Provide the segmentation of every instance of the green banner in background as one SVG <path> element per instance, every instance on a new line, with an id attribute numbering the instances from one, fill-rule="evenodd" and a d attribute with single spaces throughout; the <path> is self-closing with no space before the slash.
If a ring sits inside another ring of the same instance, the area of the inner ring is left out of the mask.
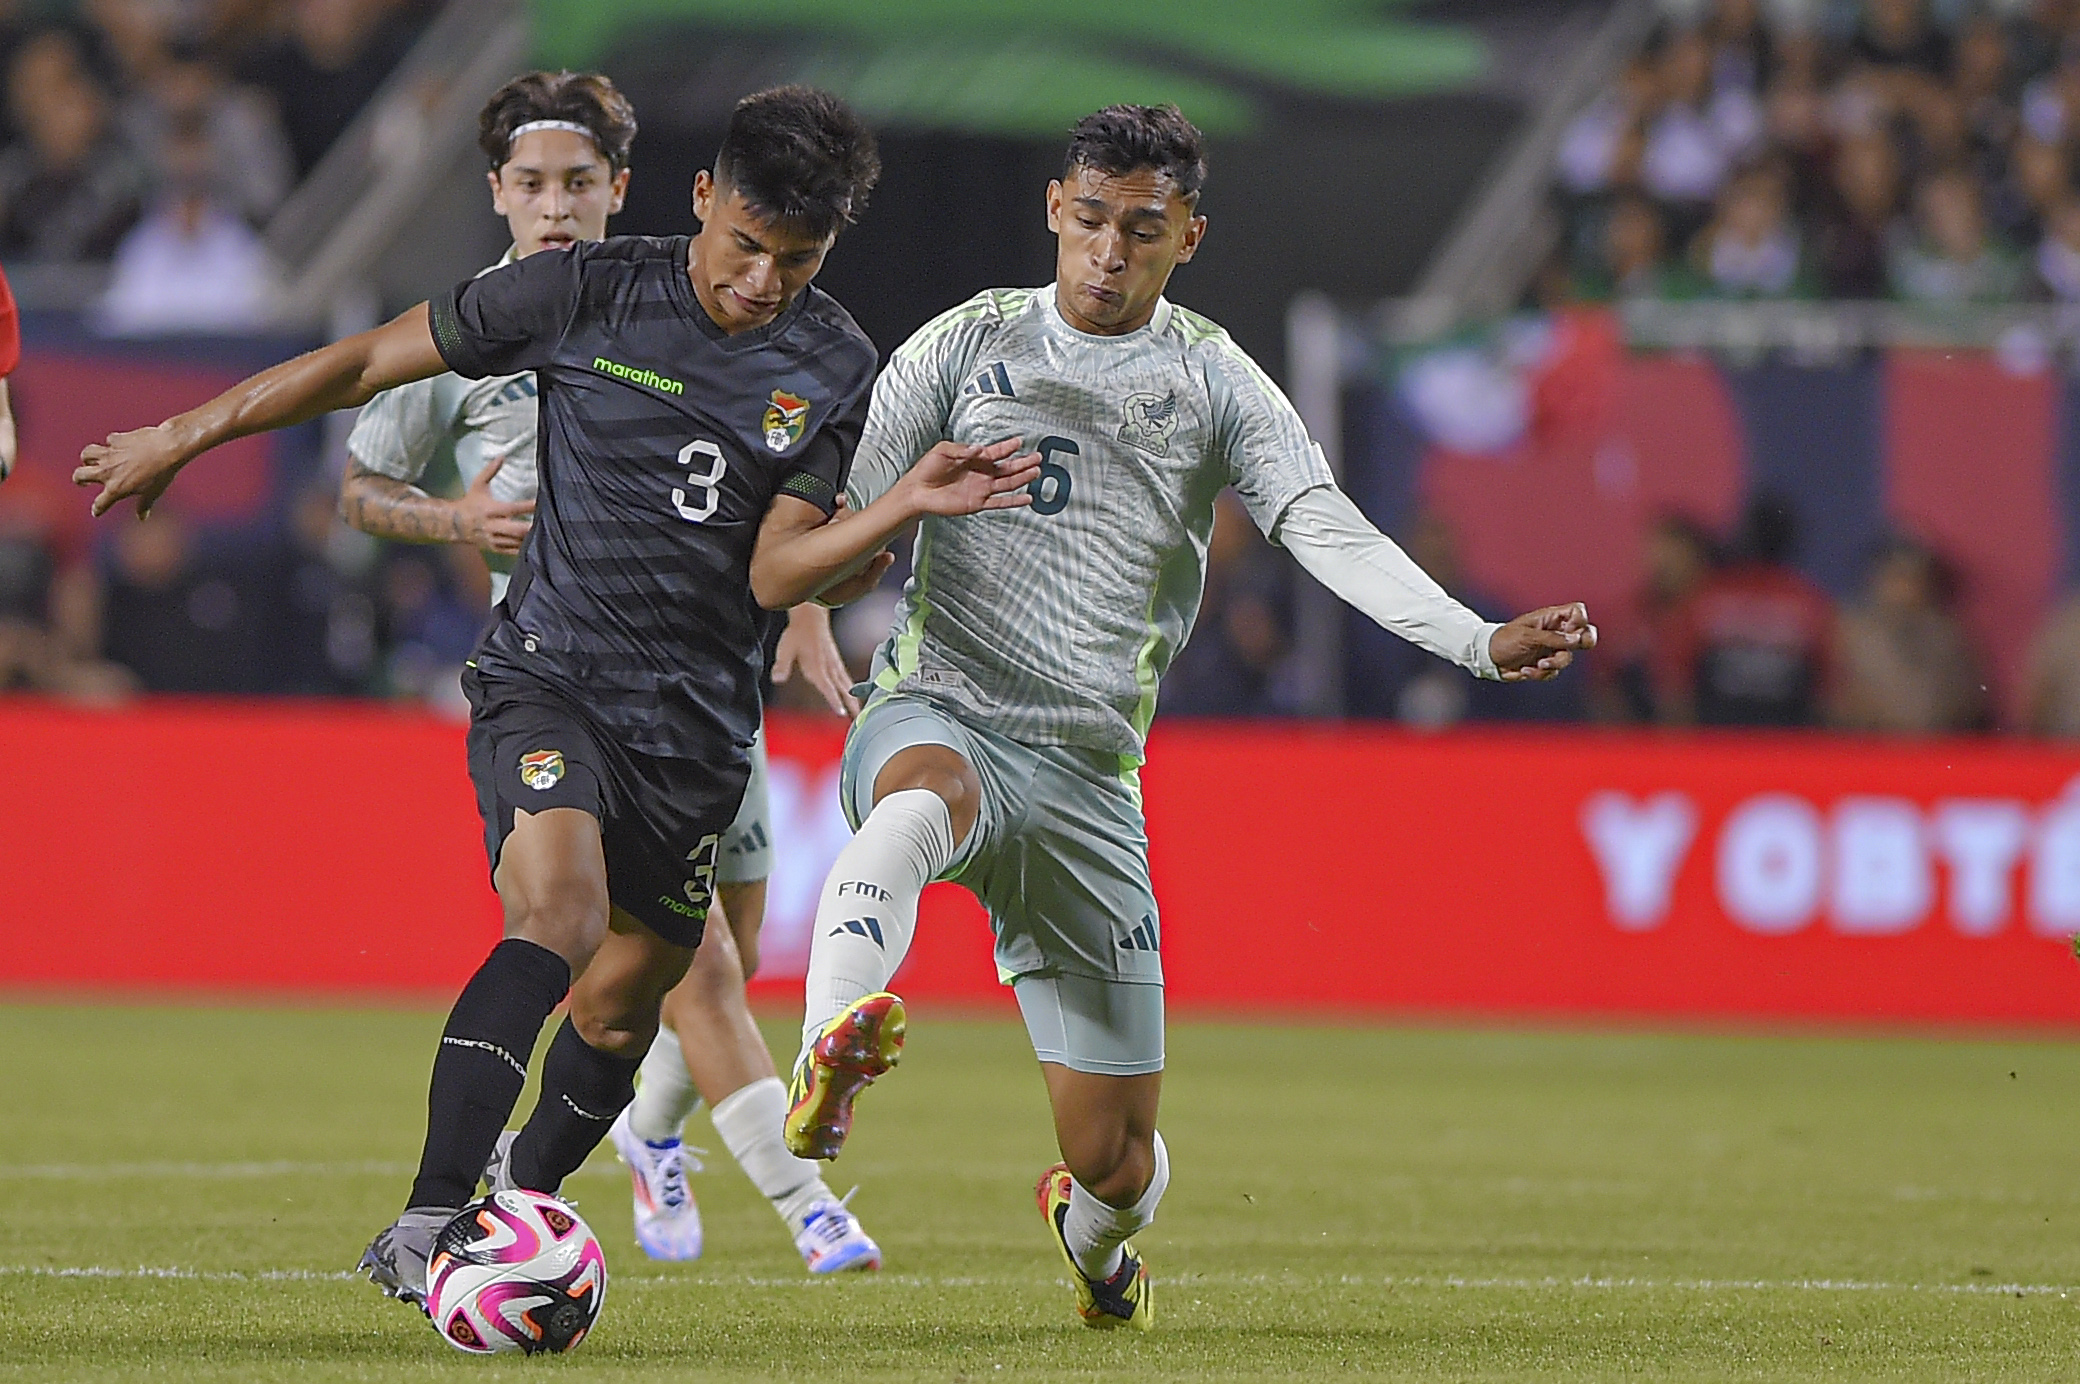
<path id="1" fill-rule="evenodd" d="M 882 124 L 1003 135 L 1053 135 L 1096 106 L 1119 101 L 1177 101 L 1209 133 L 1244 133 L 1259 125 L 1260 107 L 1252 92 L 1268 86 L 1308 95 L 1370 100 L 1465 88 L 1487 70 L 1486 47 L 1471 30 L 1399 18 L 1410 0 L 1279 0 L 1138 0 L 1002 0 L 985 6 L 964 0 L 532 0 L 539 58 L 548 65 L 596 66 L 637 32 L 690 27 L 770 40 L 797 78 L 836 90 Z"/>

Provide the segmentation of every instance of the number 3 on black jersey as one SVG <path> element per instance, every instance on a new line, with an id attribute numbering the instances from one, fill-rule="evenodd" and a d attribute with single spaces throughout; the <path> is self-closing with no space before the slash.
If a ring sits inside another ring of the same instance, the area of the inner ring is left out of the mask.
<path id="1" fill-rule="evenodd" d="M 727 471 L 727 459 L 715 443 L 705 440 L 697 440 L 689 443 L 678 452 L 677 461 L 682 466 L 693 468 L 699 463 L 706 464 L 706 472 L 690 471 L 686 481 L 694 488 L 697 502 L 689 503 L 687 490 L 674 486 L 671 491 L 672 504 L 682 519 L 692 523 L 703 523 L 716 513 L 720 502 L 720 485 Z"/>

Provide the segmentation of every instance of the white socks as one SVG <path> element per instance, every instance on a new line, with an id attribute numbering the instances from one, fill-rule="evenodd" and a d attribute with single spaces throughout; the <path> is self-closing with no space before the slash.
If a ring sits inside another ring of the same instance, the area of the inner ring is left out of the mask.
<path id="1" fill-rule="evenodd" d="M 629 1114 L 631 1131 L 647 1142 L 659 1143 L 680 1138 L 683 1125 L 699 1107 L 702 1102 L 686 1066 L 679 1038 L 672 1030 L 661 1025 L 655 1039 L 639 1068 L 639 1081 Z"/>
<path id="2" fill-rule="evenodd" d="M 819 901 L 805 987 L 804 1049 L 817 1037 L 822 1027 L 853 1001 L 884 989 L 906 954 L 914 934 L 919 894 L 950 862 L 956 849 L 948 805 L 934 791 L 908 788 L 888 795 L 875 805 L 859 832 L 836 859 Z"/>
<path id="3" fill-rule="evenodd" d="M 776 1076 L 750 1083 L 719 1102 L 712 1111 L 713 1124 L 732 1156 L 761 1193 L 769 1199 L 791 1230 L 800 1230 L 803 1216 L 816 1202 L 835 1199 L 821 1178 L 816 1162 L 795 1157 L 784 1147 L 783 1126 L 787 1108 L 786 1088 Z"/>
<path id="4" fill-rule="evenodd" d="M 1120 1209 L 1105 1204 L 1072 1178 L 1072 1192 L 1062 1229 L 1065 1242 L 1078 1268 L 1089 1279 L 1100 1281 L 1110 1278 L 1120 1268 L 1123 1244 L 1136 1232 L 1154 1222 L 1155 1210 L 1169 1182 L 1169 1162 L 1165 1144 L 1159 1132 L 1154 1135 L 1154 1172 L 1148 1187 L 1131 1207 Z"/>
<path id="5" fill-rule="evenodd" d="M 803 1215 L 819 1201 L 835 1199 L 822 1180 L 817 1164 L 791 1155 L 784 1145 L 783 1125 L 787 1107 L 786 1086 L 775 1076 L 750 1083 L 722 1100 L 712 1111 L 712 1122 L 730 1154 L 792 1230 L 799 1230 Z M 680 1138 L 683 1124 L 702 1104 L 686 1068 L 678 1039 L 671 1030 L 662 1028 L 640 1068 L 641 1081 L 630 1111 L 630 1127 L 641 1138 L 654 1144 Z"/>

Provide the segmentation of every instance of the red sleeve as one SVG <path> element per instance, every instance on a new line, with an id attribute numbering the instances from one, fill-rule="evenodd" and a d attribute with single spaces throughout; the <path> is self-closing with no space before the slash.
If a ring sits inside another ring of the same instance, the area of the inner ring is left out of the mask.
<path id="1" fill-rule="evenodd" d="M 4 274 L 0 271 L 0 379 L 12 373 L 20 359 L 20 339 L 18 313 Z"/>

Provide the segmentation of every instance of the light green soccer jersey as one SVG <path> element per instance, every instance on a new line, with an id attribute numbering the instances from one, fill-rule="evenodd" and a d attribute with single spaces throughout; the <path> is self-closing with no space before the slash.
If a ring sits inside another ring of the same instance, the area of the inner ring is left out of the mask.
<path id="1" fill-rule="evenodd" d="M 927 324 L 896 352 L 876 385 L 848 491 L 855 509 L 880 496 L 938 440 L 982 445 L 1018 435 L 1044 458 L 1031 507 L 923 522 L 896 629 L 875 657 L 876 688 L 921 694 L 1024 744 L 1081 746 L 1139 762 L 1160 679 L 1191 631 L 1202 595 L 1216 496 L 1231 484 L 1267 536 L 1296 497 L 1334 481 L 1324 458 L 1283 393 L 1218 325 L 1162 300 L 1148 326 L 1121 337 L 1088 336 L 1063 321 L 1052 288 L 987 291 Z"/>
<path id="2" fill-rule="evenodd" d="M 382 392 L 363 407 L 346 443 L 350 456 L 367 470 L 415 485 L 429 472 L 450 463 L 465 488 L 498 456 L 507 456 L 506 463 L 490 483 L 491 494 L 500 501 L 521 502 L 533 499 L 537 488 L 536 441 L 538 416 L 536 383 L 532 372 L 470 380 L 448 372 Z M 504 596 L 512 560 L 488 554 L 494 604 Z M 513 262 L 510 250 L 491 270 Z"/>

